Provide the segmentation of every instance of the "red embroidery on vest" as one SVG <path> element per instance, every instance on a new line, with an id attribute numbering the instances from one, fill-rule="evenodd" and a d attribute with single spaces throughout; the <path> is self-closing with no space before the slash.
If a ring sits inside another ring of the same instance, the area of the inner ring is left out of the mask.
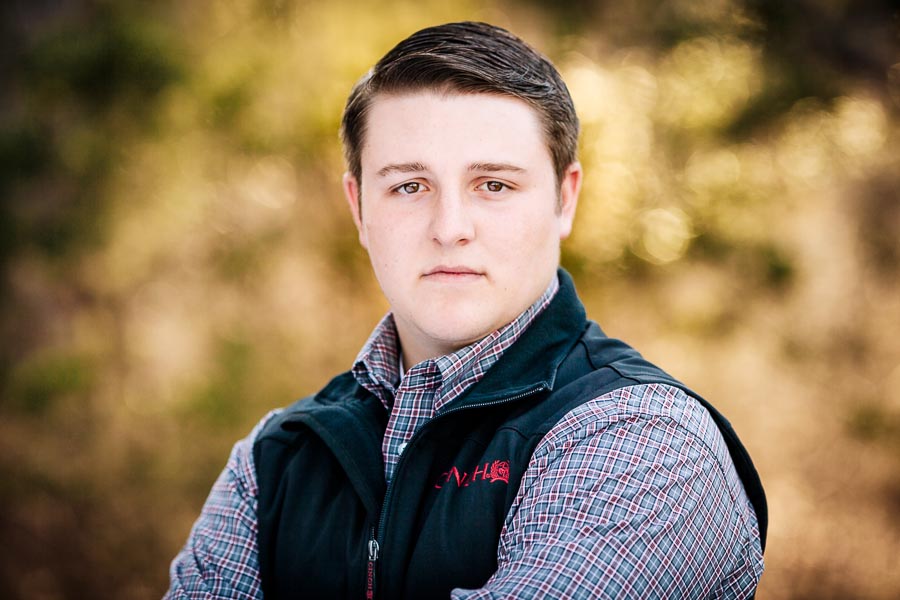
<path id="1" fill-rule="evenodd" d="M 500 482 L 509 484 L 510 468 L 509 461 L 505 460 L 496 460 L 477 465 L 471 473 L 467 471 L 462 472 L 455 466 L 440 475 L 434 486 L 435 489 L 440 489 L 452 481 L 455 482 L 457 488 L 466 487 L 473 483 L 480 481 L 486 481 L 490 483 Z"/>
<path id="2" fill-rule="evenodd" d="M 491 466 L 489 477 L 492 483 L 494 482 L 501 481 L 508 484 L 509 480 L 509 462 L 505 461 L 495 460 Z"/>

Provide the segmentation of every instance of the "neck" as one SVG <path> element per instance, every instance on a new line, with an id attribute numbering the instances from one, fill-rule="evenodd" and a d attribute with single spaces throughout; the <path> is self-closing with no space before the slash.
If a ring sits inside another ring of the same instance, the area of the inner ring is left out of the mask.
<path id="1" fill-rule="evenodd" d="M 402 359 L 401 363 L 402 369 L 401 375 L 410 368 L 421 362 L 451 353 L 467 345 L 467 343 L 456 345 L 434 343 L 430 344 L 427 343 L 423 344 L 410 335 L 404 335 L 402 329 L 398 323 L 398 336 L 400 340 L 401 352 Z"/>

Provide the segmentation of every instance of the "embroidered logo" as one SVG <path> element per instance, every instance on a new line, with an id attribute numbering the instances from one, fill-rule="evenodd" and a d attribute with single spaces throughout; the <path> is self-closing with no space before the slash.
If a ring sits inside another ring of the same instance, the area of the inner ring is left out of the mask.
<path id="1" fill-rule="evenodd" d="M 480 481 L 486 481 L 490 483 L 500 482 L 509 484 L 510 468 L 509 460 L 495 460 L 492 462 L 487 462 L 482 465 L 478 465 L 471 472 L 467 471 L 461 471 L 454 465 L 449 471 L 442 473 L 433 487 L 439 489 L 454 482 L 457 488 L 466 487 L 475 482 Z"/>
<path id="2" fill-rule="evenodd" d="M 508 484 L 509 478 L 509 461 L 494 460 L 492 464 L 489 476 L 491 482 L 501 481 Z"/>

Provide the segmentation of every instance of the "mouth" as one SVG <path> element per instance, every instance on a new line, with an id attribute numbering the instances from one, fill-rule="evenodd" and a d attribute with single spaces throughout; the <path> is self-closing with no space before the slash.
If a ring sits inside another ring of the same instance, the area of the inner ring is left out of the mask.
<path id="1" fill-rule="evenodd" d="M 484 275 L 484 273 L 472 268 L 464 266 L 456 266 L 440 265 L 426 271 L 423 275 L 423 278 L 431 280 L 461 281 L 478 278 Z"/>

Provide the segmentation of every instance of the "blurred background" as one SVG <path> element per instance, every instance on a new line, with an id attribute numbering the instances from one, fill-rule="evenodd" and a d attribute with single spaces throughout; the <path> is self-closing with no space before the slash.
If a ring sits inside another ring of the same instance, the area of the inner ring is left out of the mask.
<path id="1" fill-rule="evenodd" d="M 168 583 L 168 569 L 233 445 L 269 410 L 315 390 L 349 364 L 386 308 L 341 197 L 343 166 L 337 132 L 343 104 L 353 82 L 397 41 L 421 27 L 451 20 L 484 20 L 508 27 L 554 59 L 569 84 L 584 125 L 580 153 L 587 175 L 575 230 L 563 256 L 594 319 L 710 399 L 730 418 L 755 459 L 770 499 L 771 527 L 760 598 L 897 598 L 900 594 L 900 63 L 897 4 L 888 0 L 504 1 L 221 0 L 165 1 L 40 0 L 4 3 L 0 11 L 0 305 L 0 598 L 160 598 Z"/>

